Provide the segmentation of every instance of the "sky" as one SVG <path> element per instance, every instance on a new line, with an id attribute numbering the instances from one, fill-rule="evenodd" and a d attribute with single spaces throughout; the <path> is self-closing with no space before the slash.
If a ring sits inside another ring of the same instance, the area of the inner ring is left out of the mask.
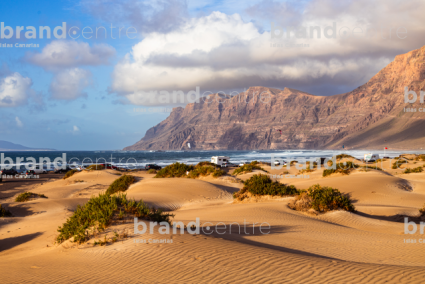
<path id="1" fill-rule="evenodd" d="M 396 0 L 363 0 L 349 1 L 315 0 L 308 1 L 232 0 L 227 1 L 193 0 L 184 1 L 174 0 L 147 1 L 131 0 L 80 0 L 37 1 L 1 0 L 0 5 L 0 22 L 0 139 L 34 148 L 51 148 L 59 150 L 117 150 L 133 144 L 142 138 L 147 130 L 167 117 L 173 107 L 182 106 L 188 101 L 161 100 L 158 96 L 175 92 L 207 94 L 218 92 L 241 92 L 252 86 L 262 86 L 281 89 L 289 87 L 320 96 L 329 96 L 350 91 L 365 83 L 398 55 L 424 46 L 425 19 L 422 14 L 425 9 L 425 2 L 421 0 L 402 1 Z"/>

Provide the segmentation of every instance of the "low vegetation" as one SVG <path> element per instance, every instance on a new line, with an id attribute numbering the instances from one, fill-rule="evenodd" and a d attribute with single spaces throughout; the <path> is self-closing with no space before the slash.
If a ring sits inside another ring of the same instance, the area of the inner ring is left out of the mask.
<path id="1" fill-rule="evenodd" d="M 331 187 L 323 187 L 318 184 L 312 186 L 305 190 L 298 190 L 292 185 L 287 185 L 277 182 L 273 182 L 268 175 L 259 174 L 253 176 L 244 182 L 244 187 L 239 191 L 234 193 L 233 197 L 238 200 L 241 201 L 247 198 L 269 195 L 270 196 L 295 196 L 294 200 L 290 202 L 288 206 L 292 209 L 300 211 L 308 211 L 312 210 L 316 213 L 342 209 L 351 212 L 355 212 L 355 208 L 351 200 L 349 195 L 341 193 L 339 190 Z M 425 207 L 421 210 L 425 211 Z"/>
<path id="2" fill-rule="evenodd" d="M 212 175 L 213 177 L 217 178 L 226 174 L 223 170 L 219 169 L 215 171 L 214 171 Z"/>
<path id="3" fill-rule="evenodd" d="M 324 212 L 332 210 L 342 209 L 347 211 L 354 212 L 355 208 L 350 199 L 348 195 L 344 195 L 337 189 L 329 187 L 322 187 L 318 184 L 312 186 L 307 190 L 307 194 L 312 198 L 312 205 L 313 209 L 317 211 Z"/>
<path id="4" fill-rule="evenodd" d="M 86 170 L 104 170 L 105 168 L 105 166 L 103 165 L 92 164 L 94 165 L 90 165 L 86 167 Z"/>
<path id="5" fill-rule="evenodd" d="M 356 158 L 350 155 L 346 154 L 338 154 L 340 155 L 336 155 L 336 159 L 339 160 L 345 158 L 356 159 Z"/>
<path id="6" fill-rule="evenodd" d="M 16 197 L 15 202 L 24 202 L 28 201 L 32 199 L 39 198 L 49 198 L 43 194 L 39 194 L 30 192 L 25 192 L 20 194 Z"/>
<path id="7" fill-rule="evenodd" d="M 313 168 L 317 168 L 318 163 L 317 162 L 313 162 L 307 161 L 306 164 L 306 166 L 315 169 Z"/>
<path id="8" fill-rule="evenodd" d="M 299 174 L 308 173 L 313 172 L 316 167 L 317 167 L 317 163 L 313 163 L 313 167 L 310 163 L 311 162 L 307 162 L 307 166 L 306 169 L 303 169 L 299 170 Z"/>
<path id="9" fill-rule="evenodd" d="M 217 165 L 208 161 L 201 161 L 203 162 L 199 162 L 195 167 L 210 166 L 218 168 L 219 168 L 221 167 Z"/>
<path id="10" fill-rule="evenodd" d="M 423 207 L 424 208 L 419 209 L 419 211 L 422 217 L 423 216 L 425 215 L 425 203 Z M 1 204 L 0 206 L 1 208 Z"/>
<path id="11" fill-rule="evenodd" d="M 261 170 L 267 173 L 269 171 L 267 171 L 261 167 L 257 165 L 259 163 L 256 161 L 254 161 L 249 164 L 244 165 L 234 170 L 234 171 L 232 174 L 236 176 L 237 175 L 246 173 L 251 172 L 255 169 Z"/>
<path id="12" fill-rule="evenodd" d="M 71 241 L 81 244 L 103 231 L 114 222 L 122 222 L 121 219 L 128 217 L 132 218 L 136 217 L 158 222 L 166 222 L 170 223 L 170 217 L 175 216 L 156 209 L 148 207 L 143 201 L 137 202 L 133 199 L 128 200 L 125 194 L 120 194 L 116 196 L 100 193 L 98 197 L 93 197 L 83 206 L 79 205 L 71 217 L 58 229 L 59 234 L 55 240 L 60 243 L 72 238 Z"/>
<path id="13" fill-rule="evenodd" d="M 134 176 L 130 175 L 122 175 L 121 177 L 117 179 L 110 185 L 106 191 L 107 196 L 108 195 L 111 195 L 118 192 L 123 192 L 127 190 L 129 186 L 135 182 L 136 180 L 136 178 Z"/>
<path id="14" fill-rule="evenodd" d="M 191 165 L 187 165 L 183 163 L 182 163 L 177 162 L 172 164 L 165 167 L 158 171 L 154 178 L 160 178 L 179 177 L 186 176 L 186 173 L 192 171 L 195 167 Z"/>
<path id="15" fill-rule="evenodd" d="M 149 169 L 147 172 L 150 174 L 156 174 L 157 172 L 157 170 L 153 169 Z"/>
<path id="16" fill-rule="evenodd" d="M 355 208 L 350 199 L 348 195 L 343 194 L 337 189 L 329 187 L 322 187 L 318 184 L 316 184 L 307 189 L 307 191 L 303 191 L 296 197 L 294 201 L 290 202 L 288 206 L 292 209 L 300 211 L 308 211 L 312 209 L 318 212 L 324 212 L 341 209 L 351 212 L 355 212 Z"/>
<path id="17" fill-rule="evenodd" d="M 357 165 L 350 161 L 348 161 L 344 163 L 337 163 L 336 165 L 336 169 L 325 169 L 323 172 L 323 177 L 325 177 L 335 173 L 341 173 L 347 175 L 351 172 L 351 170 L 360 167 Z"/>
<path id="18" fill-rule="evenodd" d="M 108 235 L 105 235 L 103 240 L 99 239 L 96 241 L 94 241 L 93 246 L 98 246 L 96 245 L 103 246 L 104 246 L 110 243 L 114 243 L 120 240 L 125 239 L 128 237 L 128 234 L 126 230 L 124 230 L 120 233 L 119 233 L 115 231 L 114 230 L 113 235 L 112 237 L 108 237 Z"/>
<path id="19" fill-rule="evenodd" d="M 397 157 L 398 159 L 413 160 L 412 156 L 414 156 L 414 154 L 402 154 Z"/>
<path id="20" fill-rule="evenodd" d="M 315 171 L 312 169 L 309 168 L 305 169 L 299 170 L 298 174 L 300 174 L 309 173 Z"/>
<path id="21" fill-rule="evenodd" d="M 267 195 L 276 196 L 283 196 L 294 195 L 298 194 L 298 190 L 292 185 L 289 186 L 278 182 L 277 181 L 273 182 L 268 175 L 258 174 L 260 175 L 254 175 L 249 179 L 244 182 L 244 187 L 239 191 L 234 193 L 233 196 L 236 199 L 241 201 L 242 200 L 249 197 L 250 195 L 257 196 Z"/>
<path id="22" fill-rule="evenodd" d="M 177 162 L 173 164 L 167 166 L 163 168 L 157 172 L 154 178 L 182 177 L 186 176 L 189 178 L 196 178 L 200 176 L 204 176 L 211 175 L 214 177 L 218 177 L 224 175 L 225 173 L 220 167 L 214 164 L 207 161 L 204 161 L 199 163 L 195 166 Z"/>
<path id="23" fill-rule="evenodd" d="M 400 165 L 405 164 L 409 163 L 408 162 L 407 160 L 402 160 L 400 159 L 396 161 L 392 164 L 392 169 L 397 169 Z"/>
<path id="24" fill-rule="evenodd" d="M 402 172 L 406 174 L 413 173 L 418 173 L 423 172 L 423 167 L 419 167 L 415 168 L 412 168 L 414 169 L 408 168 L 407 168 Z"/>
<path id="25" fill-rule="evenodd" d="M 190 170 L 188 177 L 191 178 L 196 178 L 200 176 L 207 176 L 211 174 L 215 177 L 219 177 L 225 174 L 225 172 L 216 166 L 216 165 L 209 162 L 199 162 L 191 172 Z"/>
<path id="26" fill-rule="evenodd" d="M 11 212 L 3 207 L 2 206 L 0 203 L 0 217 L 11 217 L 13 216 Z"/>
<path id="27" fill-rule="evenodd" d="M 66 179 L 72 176 L 77 172 L 79 171 L 75 169 L 71 169 L 73 170 L 68 171 L 63 178 L 64 179 Z"/>
<path id="28" fill-rule="evenodd" d="M 425 161 L 425 155 L 423 154 L 418 155 L 415 159 L 417 161 L 421 161 L 419 160 L 424 161 Z"/>

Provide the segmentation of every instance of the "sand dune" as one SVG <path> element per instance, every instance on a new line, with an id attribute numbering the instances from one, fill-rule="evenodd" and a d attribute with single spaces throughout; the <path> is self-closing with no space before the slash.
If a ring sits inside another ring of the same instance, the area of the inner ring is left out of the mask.
<path id="1" fill-rule="evenodd" d="M 293 184 L 298 188 L 307 188 L 313 184 L 331 186 L 351 195 L 359 212 L 334 211 L 315 216 L 291 210 L 287 205 L 292 197 L 263 202 L 232 204 L 232 193 L 243 185 L 224 178 L 218 179 L 207 177 L 199 179 L 174 178 L 156 179 L 144 172 L 136 173 L 138 180 L 127 191 L 128 196 L 171 211 L 175 216 L 173 220 L 187 223 L 199 218 L 204 232 L 199 235 L 182 234 L 160 235 L 156 230 L 153 234 L 133 235 L 133 223 L 117 224 L 108 228 L 105 234 L 126 229 L 129 233 L 128 239 L 102 247 L 92 247 L 92 239 L 86 245 L 74 246 L 67 242 L 62 245 L 53 245 L 57 227 L 63 224 L 78 204 L 84 204 L 91 195 L 104 191 L 118 176 L 114 171 L 100 171 L 79 173 L 69 179 L 50 182 L 37 187 L 35 192 L 46 194 L 49 198 L 17 203 L 10 199 L 5 204 L 16 217 L 0 219 L 0 271 L 9 271 L 1 276 L 4 283 L 41 282 L 67 283 L 72 282 L 157 282 L 262 283 L 423 283 L 425 279 L 424 260 L 425 246 L 421 244 L 405 244 L 404 239 L 410 238 L 423 239 L 423 234 L 404 235 L 404 224 L 392 218 L 396 214 L 415 216 L 425 202 L 425 174 L 399 174 L 375 171 L 364 172 L 356 170 L 347 176 L 322 177 L 319 169 L 310 174 L 310 179 L 282 179 L 278 181 Z M 173 243 L 156 244 L 136 243 L 135 240 L 164 239 L 172 239 Z M 207 234 L 216 224 L 224 234 Z M 237 177 L 245 181 L 255 173 L 248 173 Z M 242 224 L 241 232 L 235 223 Z M 275 170 L 265 167 L 273 175 Z M 291 174 L 296 174 L 299 170 L 291 170 Z"/>
<path id="2" fill-rule="evenodd" d="M 184 206 L 192 206 L 196 205 L 200 206 L 204 206 L 208 203 L 216 203 L 220 201 L 224 201 L 228 203 L 233 200 L 232 196 L 229 192 L 222 189 L 220 187 L 204 181 L 191 179 L 181 178 L 157 179 L 150 178 L 133 185 L 127 190 L 128 197 L 138 200 L 142 199 L 147 203 L 153 206 L 163 208 L 169 210 L 177 210 Z"/>

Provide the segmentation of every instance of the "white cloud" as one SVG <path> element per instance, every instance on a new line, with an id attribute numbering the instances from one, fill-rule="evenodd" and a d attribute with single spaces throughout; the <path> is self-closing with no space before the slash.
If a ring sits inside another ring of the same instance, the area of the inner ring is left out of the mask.
<path id="1" fill-rule="evenodd" d="M 31 63 L 42 67 L 46 70 L 54 72 L 54 76 L 50 85 L 50 92 L 53 99 L 62 100 L 73 100 L 82 97 L 88 96 L 84 91 L 86 87 L 92 84 L 92 76 L 91 72 L 80 68 L 82 66 L 96 66 L 109 64 L 109 60 L 115 55 L 115 49 L 107 44 L 96 44 L 91 46 L 87 43 L 83 42 L 60 40 L 55 40 L 45 46 L 40 53 L 27 53 L 26 60 Z"/>
<path id="2" fill-rule="evenodd" d="M 96 44 L 92 46 L 85 42 L 69 41 L 63 41 L 55 40 L 45 46 L 41 52 L 42 53 L 31 53 L 26 56 L 27 61 L 49 70 L 56 70 L 66 68 L 82 66 L 96 66 L 109 64 L 109 60 L 115 55 L 115 49 L 107 44 Z"/>
<path id="3" fill-rule="evenodd" d="M 282 44 L 308 44 L 309 47 L 298 48 L 272 47 L 271 35 L 269 31 L 262 32 L 251 22 L 245 22 L 238 14 L 228 15 L 218 12 L 214 12 L 207 16 L 189 19 L 180 28 L 164 34 L 154 32 L 147 34 L 142 41 L 133 46 L 132 50 L 115 66 L 111 87 L 111 91 L 124 96 L 133 104 L 139 104 L 138 93 L 165 90 L 170 92 L 176 90 L 189 91 L 200 85 L 201 91 L 238 90 L 258 85 L 280 88 L 287 87 L 299 88 L 315 94 L 315 86 L 328 85 L 335 89 L 340 86 L 357 86 L 364 83 L 392 60 L 395 55 L 415 49 L 422 45 L 419 35 L 425 31 L 425 19 L 416 12 L 425 9 L 425 2 L 414 0 L 414 4 L 379 0 L 373 5 L 365 0 L 353 1 L 347 4 L 340 4 L 325 0 L 314 0 L 308 3 L 296 22 L 292 17 L 289 23 L 304 27 L 319 26 L 322 31 L 321 37 L 295 38 L 294 33 L 290 40 L 284 40 Z M 335 21 L 337 32 L 344 26 L 350 29 L 350 37 L 325 38 L 323 34 L 325 27 L 332 26 Z M 263 17 L 269 16 L 269 30 L 271 21 L 276 20 L 276 24 L 284 27 L 288 23 L 278 17 L 277 6 L 269 5 L 267 10 L 260 12 Z M 351 32 L 365 31 L 369 26 L 380 30 L 375 35 L 357 36 Z M 404 39 L 397 38 L 395 27 L 405 27 L 408 31 L 408 38 Z M 287 5 L 280 7 L 288 11 L 296 11 Z M 405 22 L 406 17 L 411 17 L 412 22 Z M 392 38 L 388 34 L 392 26 Z M 382 26 L 385 34 L 379 33 Z"/>
<path id="4" fill-rule="evenodd" d="M 0 80 L 0 107 L 14 107 L 26 104 L 28 101 L 28 95 L 31 91 L 32 80 L 27 77 L 23 77 L 20 73 L 15 72 L 1 79 Z"/>
<path id="5" fill-rule="evenodd" d="M 84 91 L 85 88 L 92 84 L 92 75 L 90 71 L 82 69 L 76 68 L 71 68 L 73 69 L 68 69 L 58 72 L 53 79 L 50 86 L 50 92 L 53 99 L 60 100 L 74 100 L 80 97 L 87 97 L 87 95 Z"/>
<path id="6" fill-rule="evenodd" d="M 24 126 L 20 119 L 18 118 L 20 117 L 15 117 L 16 125 L 21 128 Z"/>
<path id="7" fill-rule="evenodd" d="M 74 124 L 73 128 L 73 132 L 78 132 L 81 130 L 76 126 Z"/>

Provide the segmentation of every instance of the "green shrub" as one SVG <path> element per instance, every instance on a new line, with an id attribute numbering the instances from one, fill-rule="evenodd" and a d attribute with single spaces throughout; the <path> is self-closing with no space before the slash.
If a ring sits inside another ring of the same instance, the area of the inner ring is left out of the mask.
<path id="1" fill-rule="evenodd" d="M 147 172 L 150 174 L 155 174 L 158 172 L 154 169 L 149 169 Z"/>
<path id="2" fill-rule="evenodd" d="M 11 212 L 3 207 L 2 206 L 0 203 L 0 217 L 11 217 L 13 216 Z"/>
<path id="3" fill-rule="evenodd" d="M 20 194 L 16 197 L 15 202 L 23 202 L 28 201 L 37 197 L 44 198 L 49 198 L 43 194 L 39 194 L 30 192 L 25 192 Z"/>
<path id="4" fill-rule="evenodd" d="M 308 163 L 306 169 L 303 169 L 299 170 L 299 174 L 307 173 L 315 171 L 314 170 L 314 163 L 312 168 L 310 164 L 309 163 L 309 162 L 306 163 Z"/>
<path id="5" fill-rule="evenodd" d="M 408 168 L 406 168 L 403 173 L 407 174 L 410 173 L 418 173 L 423 172 L 423 168 L 422 167 L 418 167 L 416 168 L 412 168 L 414 169 Z"/>
<path id="6" fill-rule="evenodd" d="M 216 169 L 213 173 L 212 176 L 217 178 L 218 177 L 225 175 L 225 172 L 224 171 L 220 169 Z"/>
<path id="7" fill-rule="evenodd" d="M 306 162 L 307 169 L 312 169 L 317 168 L 317 164 L 318 166 L 317 162 L 312 162 L 312 163 L 309 161 Z"/>
<path id="8" fill-rule="evenodd" d="M 73 170 L 68 171 L 63 178 L 64 179 L 66 179 L 70 177 L 76 173 L 77 172 L 79 171 L 75 169 L 71 169 Z"/>
<path id="9" fill-rule="evenodd" d="M 337 189 L 329 187 L 322 187 L 318 184 L 317 184 L 310 187 L 307 191 L 307 195 L 311 197 L 312 201 L 312 208 L 317 211 L 324 212 L 332 210 L 336 210 L 340 208 L 347 211 L 355 212 L 355 208 L 350 199 L 348 195 L 344 195 Z"/>
<path id="10" fill-rule="evenodd" d="M 392 164 L 392 169 L 397 169 L 399 165 L 404 164 L 409 162 L 406 160 L 402 160 L 400 159 L 396 161 Z"/>
<path id="11" fill-rule="evenodd" d="M 208 161 L 201 161 L 203 162 L 199 162 L 195 167 L 210 166 L 217 167 L 221 167 L 217 165 Z"/>
<path id="12" fill-rule="evenodd" d="M 336 168 L 337 169 L 325 169 L 323 172 L 323 177 L 329 176 L 330 175 L 334 173 L 340 173 L 348 175 L 352 169 L 360 167 L 358 165 L 351 162 L 352 161 L 347 161 L 344 166 L 344 163 L 337 163 Z"/>
<path id="13" fill-rule="evenodd" d="M 187 165 L 183 163 L 182 163 L 177 162 L 172 164 L 165 167 L 158 171 L 154 178 L 160 178 L 175 177 L 179 177 L 186 176 L 186 172 L 194 169 L 194 166 L 190 165 Z"/>
<path id="14" fill-rule="evenodd" d="M 121 177 L 117 179 L 110 185 L 106 191 L 107 196 L 108 195 L 111 195 L 117 192 L 122 192 L 127 190 L 130 185 L 136 181 L 135 177 L 131 175 L 122 175 Z"/>
<path id="15" fill-rule="evenodd" d="M 199 163 L 199 164 L 195 166 L 195 168 L 191 171 L 189 173 L 188 177 L 191 178 L 196 178 L 200 176 L 206 176 L 212 174 L 214 178 L 215 177 L 218 177 L 224 175 L 225 173 L 224 171 L 218 168 L 218 169 L 214 166 L 209 165 L 207 164 L 203 164 Z"/>
<path id="16" fill-rule="evenodd" d="M 244 182 L 244 187 L 239 191 L 234 193 L 233 197 L 239 200 L 243 200 L 246 196 L 247 193 L 257 196 L 265 195 L 280 196 L 293 195 L 298 194 L 298 190 L 292 185 L 289 186 L 278 182 L 277 181 L 273 182 L 269 176 L 260 174 L 258 175 L 254 175 L 249 179 Z"/>
<path id="17" fill-rule="evenodd" d="M 336 157 L 337 160 L 345 158 L 357 159 L 356 158 L 350 155 L 346 154 L 340 154 L 336 156 Z"/>
<path id="18" fill-rule="evenodd" d="M 425 215 L 425 203 L 423 207 L 424 208 L 419 209 L 419 211 L 422 217 L 423 216 Z M 1 204 L 0 206 L 1 208 Z"/>
<path id="19" fill-rule="evenodd" d="M 128 200 L 125 194 L 120 194 L 117 196 L 113 196 L 106 194 L 99 194 L 99 197 L 92 197 L 85 205 L 81 206 L 79 205 L 71 217 L 67 219 L 63 226 L 58 228 L 59 235 L 57 236 L 56 241 L 60 243 L 73 237 L 73 242 L 82 243 L 88 240 L 98 232 L 104 231 L 115 219 L 118 219 L 120 212 L 136 217 L 158 222 L 166 222 L 170 223 L 170 218 L 175 215 L 165 213 L 161 210 L 157 210 L 149 207 L 142 201 L 137 202 L 133 199 Z"/>
<path id="20" fill-rule="evenodd" d="M 413 158 L 409 158 L 405 156 L 409 155 L 411 154 L 402 154 L 400 155 L 396 158 L 400 159 L 411 160 L 415 160 Z"/>
<path id="21" fill-rule="evenodd" d="M 211 166 L 196 166 L 191 172 L 190 170 L 188 177 L 191 178 L 196 178 L 200 176 L 206 176 L 211 174 L 216 170 L 215 167 Z"/>
<path id="22" fill-rule="evenodd" d="M 242 166 L 234 170 L 233 175 L 243 174 L 248 172 L 252 172 L 255 169 L 261 170 L 267 173 L 269 171 L 267 171 L 261 167 L 257 165 L 257 163 L 255 160 L 254 162 Z"/>
<path id="23" fill-rule="evenodd" d="M 414 173 L 418 173 L 423 172 L 423 168 L 421 167 L 415 167 L 417 168 L 413 168 L 412 171 Z"/>
<path id="24" fill-rule="evenodd" d="M 425 161 L 425 155 L 423 154 L 418 155 L 415 159 L 417 161 L 422 160 L 420 161 Z"/>
<path id="25" fill-rule="evenodd" d="M 100 165 L 94 164 L 89 166 L 88 167 L 87 165 L 86 170 L 104 170 L 105 168 L 105 166 L 104 165 Z"/>

